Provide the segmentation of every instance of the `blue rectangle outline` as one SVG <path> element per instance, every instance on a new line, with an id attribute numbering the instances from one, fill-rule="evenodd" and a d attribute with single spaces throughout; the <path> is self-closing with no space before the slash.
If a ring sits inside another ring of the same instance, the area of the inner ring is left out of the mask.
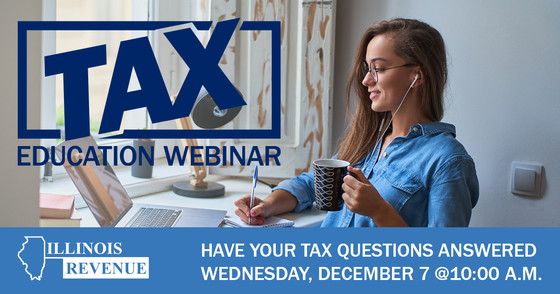
<path id="1" fill-rule="evenodd" d="M 27 129 L 27 31 L 62 30 L 154 30 L 167 27 L 191 23 L 199 30 L 207 30 L 211 27 L 212 21 L 102 21 L 98 22 L 86 21 L 18 21 L 18 28 L 18 135 L 18 139 L 60 139 L 60 130 L 54 129 Z M 162 130 L 124 130 L 122 134 L 109 137 L 110 138 L 197 138 L 204 139 L 208 138 L 225 139 L 277 139 L 281 137 L 281 77 L 280 73 L 281 67 L 280 41 L 281 37 L 281 21 L 243 21 L 239 30 L 270 30 L 272 34 L 271 47 L 272 60 L 271 65 L 271 95 L 271 119 L 271 129 L 248 129 L 234 130 L 230 129 L 206 130 L 178 130 L 174 129 Z"/>

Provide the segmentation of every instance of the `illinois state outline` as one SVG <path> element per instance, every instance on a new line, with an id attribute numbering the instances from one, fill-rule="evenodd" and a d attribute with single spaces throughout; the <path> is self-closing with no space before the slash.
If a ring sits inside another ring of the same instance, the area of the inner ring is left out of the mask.
<path id="1" fill-rule="evenodd" d="M 43 272 L 45 265 L 45 239 L 41 236 L 25 236 L 26 241 L 22 245 L 22 249 L 18 253 L 18 257 L 22 263 L 25 267 L 25 270 L 30 277 L 31 280 L 41 280 Z"/>

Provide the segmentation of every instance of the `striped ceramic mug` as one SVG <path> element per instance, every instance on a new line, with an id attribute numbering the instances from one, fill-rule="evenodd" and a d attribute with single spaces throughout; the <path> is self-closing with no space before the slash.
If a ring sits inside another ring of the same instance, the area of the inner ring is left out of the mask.
<path id="1" fill-rule="evenodd" d="M 314 180 L 315 200 L 314 207 L 321 210 L 330 211 L 334 211 L 341 210 L 343 201 L 342 198 L 343 191 L 342 189 L 343 177 L 348 174 L 347 167 L 351 164 L 348 162 L 343 160 L 333 159 L 318 159 L 313 162 Z"/>

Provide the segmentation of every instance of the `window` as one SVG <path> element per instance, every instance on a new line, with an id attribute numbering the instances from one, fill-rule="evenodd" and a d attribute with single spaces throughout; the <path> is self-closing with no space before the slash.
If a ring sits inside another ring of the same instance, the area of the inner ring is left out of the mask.
<path id="1" fill-rule="evenodd" d="M 281 21 L 281 68 L 282 138 L 277 140 L 212 140 L 210 145 L 275 145 L 282 148 L 281 166 L 269 166 L 261 170 L 263 176 L 290 177 L 310 169 L 312 159 L 331 156 L 330 148 L 332 105 L 332 73 L 334 64 L 333 54 L 335 1 L 315 1 L 295 2 L 278 0 L 264 1 L 228 1 L 224 0 L 166 1 L 151 0 L 131 1 L 88 1 L 56 0 L 56 20 L 148 20 L 161 21 L 184 20 L 210 20 L 214 21 L 239 18 L 243 21 Z M 268 128 L 270 89 L 268 82 L 270 67 L 267 50 L 271 38 L 265 33 L 255 32 L 237 35 L 230 43 L 219 65 L 230 80 L 244 93 L 244 97 L 250 107 L 244 110 L 234 122 L 236 128 Z M 76 36 L 69 37 L 57 32 L 50 54 L 57 52 L 107 43 L 107 65 L 90 69 L 90 100 L 92 133 L 98 129 L 119 44 L 121 40 L 137 37 L 129 32 L 98 32 L 108 34 L 103 37 L 92 33 L 81 32 Z M 170 95 L 177 93 L 188 72 L 188 68 L 160 31 L 143 32 L 149 37 L 163 78 Z M 60 111 L 62 98 L 60 77 L 45 77 L 45 84 L 52 83 L 52 91 L 44 86 L 45 99 L 42 108 L 44 115 L 43 123 L 61 122 L 62 116 Z M 126 112 L 121 128 L 133 129 L 154 128 L 175 128 L 174 120 L 151 125 L 144 109 Z M 250 167 L 210 167 L 210 173 L 228 175 L 250 175 Z M 177 144 L 176 140 L 160 140 L 156 145 L 156 157 L 163 154 L 159 147 Z M 138 85 L 133 75 L 128 90 L 136 89 Z M 199 40 L 205 43 L 210 35 L 203 31 Z M 98 80 L 104 85 L 99 86 L 93 79 Z M 189 173 L 185 166 L 183 174 Z M 55 128 L 49 125 L 42 125 L 47 128 Z"/>
<path id="2" fill-rule="evenodd" d="M 102 66 L 94 67 L 88 70 L 89 79 L 88 84 L 90 115 L 90 131 L 95 138 L 99 139 L 98 131 L 103 112 L 120 42 L 129 39 L 148 35 L 147 31 L 59 31 L 43 31 L 43 56 L 75 50 L 105 44 L 107 49 L 107 64 Z M 133 0 L 118 1 L 103 0 L 99 1 L 77 0 L 46 0 L 45 5 L 44 20 L 69 21 L 144 21 L 149 20 L 149 0 L 131 1 Z M 43 76 L 42 87 L 41 122 L 42 128 L 55 129 L 61 129 L 61 138 L 57 140 L 47 139 L 41 141 L 43 146 L 52 146 L 56 145 L 64 140 L 64 103 L 63 80 L 62 75 L 47 76 Z M 150 121 L 144 108 L 125 112 L 121 128 L 138 129 L 150 128 Z M 98 144 L 132 145 L 131 140 L 99 140 Z M 133 73 L 129 86 L 129 91 L 138 89 L 139 85 Z M 65 176 L 66 172 L 63 167 L 53 167 L 52 174 Z M 41 175 L 46 171 L 42 168 Z"/>
<path id="3" fill-rule="evenodd" d="M 95 139 L 99 138 L 98 132 L 114 67 L 120 42 L 128 39 L 147 36 L 147 31 L 56 31 L 55 41 L 56 53 L 66 52 L 89 47 L 106 44 L 107 48 L 107 64 L 89 69 L 89 95 L 90 117 L 90 130 Z M 82 21 L 148 21 L 148 1 L 115 1 L 105 0 L 99 1 L 77 0 L 56 0 L 56 21 L 73 21 L 78 19 Z M 57 143 L 64 141 L 64 120 L 63 79 L 62 75 L 56 75 L 56 90 L 55 97 L 56 112 L 55 116 L 56 128 L 61 129 L 62 137 Z M 121 128 L 136 129 L 148 128 L 149 123 L 145 108 L 125 112 Z M 137 80 L 133 73 L 129 86 L 129 91 L 140 89 Z"/>

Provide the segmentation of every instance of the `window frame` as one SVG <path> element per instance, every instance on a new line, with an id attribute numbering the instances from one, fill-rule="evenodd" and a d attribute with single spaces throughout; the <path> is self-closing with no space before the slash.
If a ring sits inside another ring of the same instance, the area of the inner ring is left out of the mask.
<path id="1" fill-rule="evenodd" d="M 56 129 L 56 80 L 54 77 L 47 79 L 44 78 L 44 66 L 42 66 L 41 101 L 40 113 L 41 117 L 41 128 L 50 129 Z M 154 12 L 160 4 L 159 1 L 149 0 L 131 1 L 132 7 L 131 20 L 153 20 Z M 45 56 L 56 53 L 56 31 L 42 31 L 42 55 Z M 56 21 L 57 0 L 43 0 L 43 21 Z M 116 146 L 119 150 L 126 146 L 132 146 L 134 139 L 102 139 L 97 143 L 101 146 Z M 68 177 L 65 170 L 62 166 L 52 166 L 52 175 L 54 179 L 63 179 Z M 142 113 L 136 110 L 135 116 L 146 116 L 146 125 L 148 129 L 155 127 L 149 119 L 145 108 Z M 49 148 L 56 145 L 56 139 L 41 139 L 41 145 Z M 157 42 L 162 42 L 156 39 L 153 31 L 147 31 L 147 35 L 154 49 Z M 156 150 L 155 159 L 161 159 L 164 155 L 161 150 Z M 40 168 L 40 178 L 44 180 L 45 168 Z M 123 169 L 128 167 L 116 166 L 115 170 Z M 112 151 L 109 151 L 107 155 L 112 156 Z M 177 142 L 165 142 L 172 144 L 177 144 Z M 140 16 L 146 13 L 146 17 Z"/>

